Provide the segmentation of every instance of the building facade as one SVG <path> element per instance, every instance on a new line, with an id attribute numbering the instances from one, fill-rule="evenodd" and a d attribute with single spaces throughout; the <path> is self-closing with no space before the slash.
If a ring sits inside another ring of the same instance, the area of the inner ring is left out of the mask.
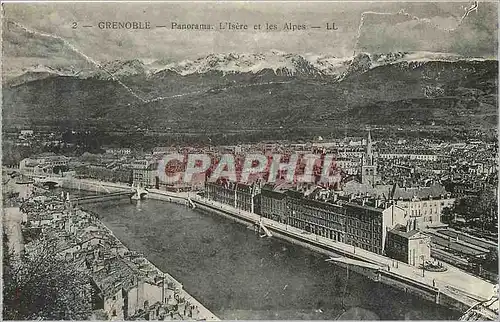
<path id="1" fill-rule="evenodd" d="M 260 214 L 268 218 L 282 223 L 286 223 L 288 214 L 288 209 L 286 195 L 285 191 L 278 190 L 274 190 L 273 187 L 268 186 L 264 186 L 261 190 L 260 197 Z"/>
<path id="2" fill-rule="evenodd" d="M 105 165 L 97 164 L 89 164 L 91 165 L 82 166 L 75 168 L 76 174 L 81 177 L 95 179 L 105 181 L 113 182 L 132 183 L 132 176 L 133 174 L 132 169 L 127 167 L 118 165 L 111 168 Z"/>
<path id="3" fill-rule="evenodd" d="M 50 155 L 52 156 L 45 156 L 33 158 L 27 158 L 20 161 L 19 165 L 19 169 L 21 173 L 27 176 L 39 176 L 53 174 L 56 167 L 68 166 L 69 162 L 69 158 L 64 156 Z"/>
<path id="4" fill-rule="evenodd" d="M 430 161 L 435 162 L 440 159 L 438 155 L 433 153 L 430 151 L 393 151 L 391 152 L 383 152 L 379 153 L 378 157 L 382 159 L 392 160 L 393 159 L 417 160 L 426 161 Z"/>
<path id="5" fill-rule="evenodd" d="M 430 226 L 441 225 L 441 215 L 444 208 L 452 208 L 456 198 L 451 198 L 451 194 L 447 192 L 443 186 L 439 185 L 434 185 L 429 187 L 401 188 L 397 188 L 394 190 L 392 198 L 397 205 L 405 210 L 410 218 L 417 220 L 418 226 L 424 228 Z"/>
<path id="6" fill-rule="evenodd" d="M 261 195 L 261 215 L 267 218 L 285 223 L 291 226 L 337 241 L 358 247 L 379 254 L 384 254 L 385 241 L 388 230 L 399 223 L 405 223 L 407 219 L 404 210 L 394 205 L 386 207 L 373 207 L 366 205 L 359 205 L 355 203 L 342 201 L 325 201 L 306 198 L 303 193 L 299 191 L 289 190 L 285 192 L 276 192 L 263 188 Z"/>
<path id="7" fill-rule="evenodd" d="M 156 177 L 158 176 L 158 172 L 157 165 L 154 161 L 150 160 L 135 160 L 132 164 L 133 185 L 138 185 L 143 187 L 147 187 L 151 188 L 156 186 Z"/>
<path id="8" fill-rule="evenodd" d="M 415 221 L 409 221 L 406 226 L 400 225 L 396 225 L 393 229 L 388 232 L 386 251 L 386 255 L 397 260 L 401 261 L 413 266 L 425 265 L 425 262 L 431 260 L 431 238 L 420 231 L 419 231 Z"/>
<path id="9" fill-rule="evenodd" d="M 260 192 L 260 187 L 256 184 L 249 185 L 233 182 L 223 180 L 219 180 L 215 182 L 206 181 L 205 188 L 206 197 L 209 199 L 226 204 L 239 209 L 250 212 L 255 212 L 259 202 L 257 196 Z"/>

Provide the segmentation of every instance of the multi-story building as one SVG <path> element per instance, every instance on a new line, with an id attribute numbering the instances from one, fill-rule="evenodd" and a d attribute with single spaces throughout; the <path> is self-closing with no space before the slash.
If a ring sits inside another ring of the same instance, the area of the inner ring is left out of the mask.
<path id="1" fill-rule="evenodd" d="M 219 180 L 216 182 L 205 182 L 205 189 L 206 197 L 215 201 L 223 203 L 234 207 L 240 209 L 251 212 L 255 212 L 255 210 L 258 206 L 259 201 L 257 200 L 257 196 L 260 192 L 260 187 L 256 184 L 245 184 L 227 181 L 225 180 Z"/>
<path id="2" fill-rule="evenodd" d="M 156 186 L 157 179 L 156 178 L 158 175 L 158 167 L 157 163 L 152 160 L 148 160 L 144 159 L 145 160 L 135 160 L 132 164 L 133 185 L 140 185 L 144 187 L 152 187 Z"/>
<path id="3" fill-rule="evenodd" d="M 357 159 L 361 159 L 363 156 L 365 152 L 362 147 L 347 147 L 340 149 L 335 149 L 331 152 L 334 152 L 338 157 L 342 158 Z"/>
<path id="4" fill-rule="evenodd" d="M 264 187 L 261 191 L 261 215 L 267 218 L 273 219 L 318 235 L 358 247 L 380 254 L 384 253 L 385 242 L 387 231 L 397 224 L 405 224 L 408 219 L 404 210 L 397 206 L 377 203 L 377 207 L 336 200 L 335 198 L 328 200 L 319 200 L 309 197 L 313 195 L 319 198 L 319 194 L 312 194 L 306 198 L 304 191 L 291 190 L 281 191 Z"/>
<path id="5" fill-rule="evenodd" d="M 36 160 L 28 158 L 21 160 L 19 164 L 19 169 L 21 173 L 29 177 L 34 176 L 46 174 L 45 172 L 44 174 L 43 168 Z"/>
<path id="6" fill-rule="evenodd" d="M 68 166 L 69 158 L 64 156 L 52 155 L 48 155 L 32 158 L 26 158 L 20 161 L 19 165 L 19 169 L 21 173 L 27 176 L 37 176 L 44 175 L 53 174 L 56 167 Z"/>
<path id="7" fill-rule="evenodd" d="M 118 155 L 130 155 L 132 152 L 133 151 L 129 148 L 123 148 L 107 147 L 109 148 L 105 148 L 105 152 L 109 154 Z"/>
<path id="8" fill-rule="evenodd" d="M 368 132 L 368 137 L 365 149 L 365 152 L 362 157 L 361 174 L 361 183 L 366 184 L 370 184 L 372 187 L 380 181 L 380 177 L 377 172 L 377 167 L 373 151 L 372 143 L 371 134 L 372 133 Z"/>
<path id="9" fill-rule="evenodd" d="M 408 221 L 407 225 L 397 225 L 389 231 L 387 236 L 386 255 L 392 258 L 396 259 L 414 266 L 425 265 L 425 262 L 431 259 L 431 237 L 419 231 L 415 221 Z"/>
<path id="10" fill-rule="evenodd" d="M 361 165 L 361 159 L 356 159 L 341 157 L 337 157 L 335 161 L 336 167 L 345 173 L 349 175 L 355 175 L 358 173 L 360 165 Z"/>
<path id="11" fill-rule="evenodd" d="M 436 184 L 429 187 L 424 187 L 402 188 L 396 187 L 393 192 L 391 199 L 394 200 L 395 204 L 405 210 L 409 217 L 417 220 L 419 227 L 424 227 L 440 225 L 441 223 L 441 215 L 444 208 L 452 208 L 455 201 L 442 185 Z"/>
<path id="12" fill-rule="evenodd" d="M 153 147 L 152 154 L 155 155 L 161 155 L 178 153 L 178 148 L 176 147 L 155 147 L 154 149 Z"/>
<path id="13" fill-rule="evenodd" d="M 368 133 L 365 149 L 362 159 L 359 182 L 356 180 L 345 182 L 343 186 L 343 194 L 351 199 L 362 198 L 368 196 L 373 199 L 384 200 L 392 202 L 407 213 L 408 218 L 416 219 L 420 227 L 441 225 L 441 214 L 444 208 L 453 206 L 455 199 L 451 198 L 451 194 L 440 184 L 434 184 L 430 186 L 419 186 L 407 188 L 402 188 L 398 187 L 396 181 L 392 186 L 380 184 L 382 180 L 378 173 L 378 169 L 376 160 L 372 145 L 371 134 Z M 437 156 L 430 151 L 411 150 L 404 152 L 387 152 L 381 153 L 377 156 L 383 159 L 400 158 L 414 160 L 419 163 L 437 160 Z M 390 167 L 386 166 L 380 168 L 398 176 L 397 180 L 402 178 L 402 185 L 406 186 L 407 176 L 409 182 L 415 171 L 414 168 L 399 164 L 395 164 Z"/>
<path id="14" fill-rule="evenodd" d="M 386 151 L 378 153 L 378 157 L 382 159 L 400 159 L 417 160 L 432 161 L 434 162 L 439 160 L 439 156 L 431 151 L 421 150 L 415 150 L 413 151 Z"/>
<path id="15" fill-rule="evenodd" d="M 287 193 L 290 209 L 288 223 L 293 226 L 334 240 L 365 249 L 372 252 L 380 254 L 384 253 L 385 242 L 387 230 L 398 223 L 405 223 L 406 220 L 404 210 L 394 205 L 386 206 L 380 204 L 376 207 L 348 202 L 341 201 L 333 202 L 328 202 L 316 200 L 310 200 L 305 198 L 295 191 L 290 191 Z"/>
<path id="16" fill-rule="evenodd" d="M 19 138 L 23 138 L 30 137 L 34 135 L 34 131 L 32 130 L 21 130 L 19 136 Z"/>
<path id="17" fill-rule="evenodd" d="M 484 181 L 479 180 L 468 175 L 464 175 L 444 181 L 443 183 L 446 187 L 446 189 L 452 193 L 453 197 L 459 198 L 466 197 L 477 197 L 484 188 Z"/>

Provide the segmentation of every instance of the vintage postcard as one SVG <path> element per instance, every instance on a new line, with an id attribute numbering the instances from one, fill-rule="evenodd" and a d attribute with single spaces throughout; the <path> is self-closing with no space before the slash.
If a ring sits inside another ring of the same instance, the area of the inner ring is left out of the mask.
<path id="1" fill-rule="evenodd" d="M 498 320 L 498 3 L 493 1 L 366 2 L 362 1 L 285 2 L 271 1 L 249 2 L 2 2 L 2 117 L 1 148 L 2 154 L 3 320 Z"/>

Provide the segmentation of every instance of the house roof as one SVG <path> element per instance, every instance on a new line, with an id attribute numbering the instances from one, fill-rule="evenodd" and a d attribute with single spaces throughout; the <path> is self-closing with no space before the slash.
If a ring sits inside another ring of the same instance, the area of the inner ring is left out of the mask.
<path id="1" fill-rule="evenodd" d="M 364 194 L 362 195 L 368 194 L 373 195 L 375 191 L 375 189 L 369 184 L 363 184 L 356 180 L 352 180 L 350 181 L 345 183 L 342 189 L 346 194 Z"/>
<path id="2" fill-rule="evenodd" d="M 429 237 L 420 231 L 415 229 L 413 229 L 409 231 L 406 230 L 406 226 L 399 224 L 397 224 L 391 231 L 390 229 L 390 233 L 397 235 L 398 235 L 407 239 L 411 239 L 424 238 Z"/>
<path id="3" fill-rule="evenodd" d="M 402 188 L 396 187 L 394 191 L 393 198 L 396 199 L 402 199 L 407 200 L 415 198 L 424 199 L 431 197 L 437 197 L 448 194 L 444 187 L 440 184 L 434 184 L 433 186 L 427 187 Z"/>
<path id="4" fill-rule="evenodd" d="M 141 275 L 141 272 L 126 264 L 124 259 L 114 257 L 104 260 L 104 268 L 98 271 L 92 273 L 92 277 L 95 283 L 105 296 L 114 295 L 122 288 L 129 289 L 132 285 L 136 277 Z"/>
<path id="5" fill-rule="evenodd" d="M 362 209 L 370 210 L 374 212 L 382 213 L 384 209 L 374 207 L 367 205 L 361 205 L 356 203 L 350 202 L 348 202 L 340 200 L 339 203 L 341 205 L 345 208 L 349 208 Z"/>

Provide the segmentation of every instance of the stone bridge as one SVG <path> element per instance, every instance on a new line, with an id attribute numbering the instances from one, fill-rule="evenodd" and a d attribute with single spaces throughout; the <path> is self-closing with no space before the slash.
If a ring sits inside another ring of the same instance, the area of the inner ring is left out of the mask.
<path id="1" fill-rule="evenodd" d="M 64 179 L 65 178 L 59 177 L 55 177 L 49 176 L 51 177 L 42 177 L 34 178 L 34 182 L 39 185 L 50 188 L 61 187 L 63 183 Z"/>

